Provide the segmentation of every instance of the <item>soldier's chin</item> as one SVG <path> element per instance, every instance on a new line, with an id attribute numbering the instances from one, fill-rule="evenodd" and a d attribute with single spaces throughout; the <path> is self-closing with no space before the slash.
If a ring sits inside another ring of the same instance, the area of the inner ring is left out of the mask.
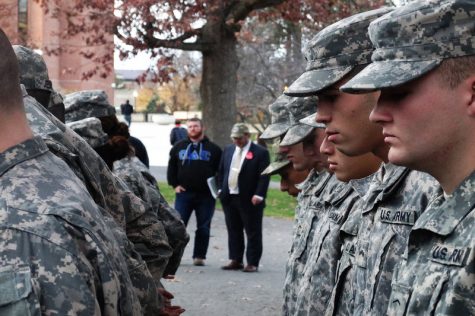
<path id="1" fill-rule="evenodd" d="M 392 147 L 391 147 L 388 153 L 388 161 L 393 164 L 395 165 L 407 167 L 415 170 L 419 170 L 418 164 L 416 160 L 410 155 L 401 150 L 396 149 Z"/>

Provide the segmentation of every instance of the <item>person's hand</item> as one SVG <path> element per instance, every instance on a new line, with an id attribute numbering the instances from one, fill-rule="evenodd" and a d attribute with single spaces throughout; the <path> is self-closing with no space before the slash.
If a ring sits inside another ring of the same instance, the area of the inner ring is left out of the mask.
<path id="1" fill-rule="evenodd" d="M 176 193 L 180 193 L 186 191 L 186 189 L 180 185 L 179 184 L 176 188 L 175 186 L 175 191 Z"/>
<path id="2" fill-rule="evenodd" d="M 174 295 L 163 288 L 159 288 L 158 291 L 163 298 L 164 298 L 164 302 L 165 306 L 171 306 L 171 301 L 174 297 Z"/>
<path id="3" fill-rule="evenodd" d="M 181 307 L 182 306 L 177 306 L 171 305 L 171 301 L 174 297 L 172 293 L 169 292 L 163 288 L 159 288 L 158 290 L 160 294 L 164 299 L 164 306 L 160 311 L 159 315 L 166 316 L 177 316 L 181 314 L 186 310 Z"/>
<path id="4" fill-rule="evenodd" d="M 159 315 L 162 316 L 176 316 L 181 315 L 186 310 L 179 306 L 164 306 L 160 311 Z"/>
<path id="5" fill-rule="evenodd" d="M 254 195 L 251 200 L 251 202 L 253 205 L 257 205 L 261 203 L 262 203 L 263 199 L 262 197 L 255 195 Z"/>

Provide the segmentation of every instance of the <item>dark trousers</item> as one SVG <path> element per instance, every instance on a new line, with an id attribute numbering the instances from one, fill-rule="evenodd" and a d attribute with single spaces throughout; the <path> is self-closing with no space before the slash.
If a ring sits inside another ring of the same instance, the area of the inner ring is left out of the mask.
<path id="1" fill-rule="evenodd" d="M 195 233 L 193 258 L 201 258 L 205 260 L 209 243 L 211 221 L 215 210 L 215 199 L 209 194 L 203 194 L 187 191 L 176 194 L 175 207 L 185 224 L 186 226 L 194 209 L 195 213 L 197 226 Z"/>
<path id="2" fill-rule="evenodd" d="M 251 265 L 258 266 L 263 250 L 262 235 L 263 205 L 253 206 L 249 198 L 249 203 L 242 203 L 238 195 L 231 195 L 229 199 L 226 203 L 222 203 L 225 215 L 225 220 L 227 228 L 228 236 L 229 259 L 242 263 L 245 246 L 244 233 L 245 232 L 247 241 L 246 256 L 247 264 Z"/>

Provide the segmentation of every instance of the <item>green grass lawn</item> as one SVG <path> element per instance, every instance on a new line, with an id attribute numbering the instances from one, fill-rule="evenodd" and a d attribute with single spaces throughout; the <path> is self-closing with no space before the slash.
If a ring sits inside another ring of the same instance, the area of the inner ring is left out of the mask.
<path id="1" fill-rule="evenodd" d="M 290 196 L 286 193 L 282 192 L 278 189 L 274 189 L 270 188 L 268 192 L 265 211 L 264 212 L 266 216 L 278 217 L 287 218 L 293 218 L 296 204 L 295 198 Z M 174 204 L 175 194 L 173 190 L 170 186 L 165 183 L 159 183 L 159 187 L 161 192 L 168 202 L 168 203 L 172 205 Z M 216 208 L 222 209 L 221 204 L 218 199 L 217 203 Z"/>

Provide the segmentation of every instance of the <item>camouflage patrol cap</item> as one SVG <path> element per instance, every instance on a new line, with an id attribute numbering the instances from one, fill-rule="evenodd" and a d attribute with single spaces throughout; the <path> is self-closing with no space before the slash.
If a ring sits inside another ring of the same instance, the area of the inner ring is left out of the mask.
<path id="1" fill-rule="evenodd" d="M 316 120 L 317 113 L 314 113 L 302 119 L 299 122 L 303 124 L 318 128 L 326 128 L 326 125 L 321 123 L 317 123 Z"/>
<path id="2" fill-rule="evenodd" d="M 342 91 L 354 93 L 377 90 L 384 88 L 397 86 L 420 77 L 439 66 L 444 59 L 471 55 L 475 55 L 475 2 L 466 0 L 435 0 L 430 1 L 418 1 L 412 2 L 372 22 L 369 28 L 370 37 L 376 48 L 372 57 L 373 63 L 341 87 Z"/>
<path id="3" fill-rule="evenodd" d="M 19 64 L 20 80 L 21 83 L 24 84 L 27 89 L 39 89 L 43 90 L 52 91 L 52 84 L 49 79 L 47 67 L 45 62 L 42 56 L 31 49 L 23 46 L 17 45 L 12 45 L 17 58 Z"/>
<path id="4" fill-rule="evenodd" d="M 286 158 L 286 154 L 281 153 L 277 153 L 276 156 L 275 161 L 270 164 L 269 165 L 269 166 L 260 174 L 264 176 L 267 175 L 271 175 L 278 174 L 282 169 L 290 164 L 290 161 Z"/>
<path id="5" fill-rule="evenodd" d="M 294 98 L 284 95 L 280 95 L 276 100 L 276 101 L 269 106 L 269 111 L 271 115 L 271 123 L 264 131 L 260 137 L 260 139 L 267 140 L 273 139 L 278 137 L 284 134 L 290 128 L 289 113 L 287 106 Z"/>
<path id="6" fill-rule="evenodd" d="M 291 126 L 278 146 L 288 146 L 293 145 L 300 142 L 313 131 L 314 127 L 300 123 L 300 120 L 316 112 L 316 105 L 319 99 L 315 96 L 309 96 L 311 97 L 299 98 L 294 98 L 288 106 L 289 112 L 290 124 Z"/>
<path id="7" fill-rule="evenodd" d="M 341 80 L 344 76 L 352 71 L 356 66 L 370 63 L 373 46 L 367 34 L 367 29 L 370 22 L 384 14 L 390 12 L 392 8 L 386 7 L 358 14 L 339 21 L 325 28 L 309 41 L 304 50 L 304 54 L 307 61 L 306 71 L 294 82 L 290 86 L 284 93 L 290 96 L 305 96 L 315 94 L 321 90 Z"/>
<path id="8" fill-rule="evenodd" d="M 70 122 L 79 120 L 90 117 L 97 117 L 97 118 L 115 115 L 115 109 L 108 101 L 107 94 L 102 90 L 85 90 L 66 95 L 64 99 L 65 109 L 65 116 L 66 122 Z"/>
<path id="9" fill-rule="evenodd" d="M 83 138 L 92 148 L 96 148 L 105 145 L 108 141 L 108 135 L 104 132 L 102 128 L 101 122 L 98 118 L 92 117 L 76 121 L 67 123 L 66 125 Z"/>
<path id="10" fill-rule="evenodd" d="M 245 123 L 237 123 L 233 125 L 231 132 L 231 138 L 239 138 L 243 136 L 245 135 L 243 134 L 249 134 L 249 130 Z"/>

